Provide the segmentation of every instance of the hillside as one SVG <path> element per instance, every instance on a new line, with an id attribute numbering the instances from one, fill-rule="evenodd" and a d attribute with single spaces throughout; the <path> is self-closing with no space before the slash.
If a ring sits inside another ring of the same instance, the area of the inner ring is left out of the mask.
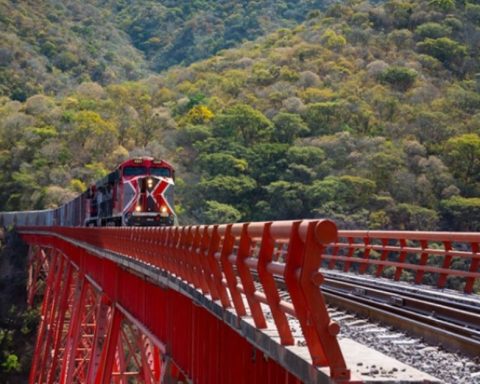
<path id="1" fill-rule="evenodd" d="M 52 95 L 69 88 L 81 82 L 90 80 L 105 83 L 121 80 L 131 80 L 140 78 L 147 73 L 147 65 L 142 53 L 131 45 L 128 35 L 117 28 L 106 10 L 96 6 L 90 1 L 81 2 L 43 1 L 13 1 L 1 0 L 0 5 L 0 94 L 22 101 L 36 93 L 44 93 Z"/>
<path id="2" fill-rule="evenodd" d="M 332 1 L 326 0 L 275 1 L 262 2 L 197 0 L 193 1 L 149 0 L 129 1 L 105 0 L 67 1 L 54 0 L 42 1 L 24 1 L 0 0 L 0 94 L 21 101 L 37 93 L 52 95 L 65 91 L 85 81 L 95 81 L 102 85 L 140 79 L 152 71 L 162 70 L 177 64 L 186 64 L 208 57 L 222 49 L 234 46 L 245 40 L 252 40 L 259 36 L 283 26 L 292 26 L 304 19 L 310 10 L 320 8 Z"/>
<path id="3" fill-rule="evenodd" d="M 6 172 L 0 175 L 0 204 L 2 209 L 19 209 L 53 206 L 67 199 L 129 155 L 148 154 L 169 159 L 178 167 L 179 212 L 183 223 L 249 220 L 289 219 L 301 217 L 328 217 L 336 220 L 340 227 L 366 228 L 480 230 L 480 82 L 479 78 L 480 6 L 472 1 L 435 0 L 423 1 L 391 0 L 383 4 L 370 4 L 364 1 L 350 1 L 332 6 L 323 13 L 313 11 L 306 22 L 290 29 L 282 29 L 238 48 L 220 51 L 217 56 L 188 66 L 171 69 L 142 81 L 103 86 L 89 82 L 76 87 L 63 97 L 33 96 L 22 102 L 3 99 L 0 103 L 0 165 Z"/>

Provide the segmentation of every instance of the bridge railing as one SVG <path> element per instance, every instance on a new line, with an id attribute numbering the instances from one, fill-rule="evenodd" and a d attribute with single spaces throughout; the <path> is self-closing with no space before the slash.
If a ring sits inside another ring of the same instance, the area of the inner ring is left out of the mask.
<path id="1" fill-rule="evenodd" d="M 327 220 L 306 220 L 301 221 L 289 221 L 198 226 L 151 228 L 88 228 L 68 227 L 30 228 L 36 232 L 46 231 L 105 250 L 113 252 L 155 266 L 172 274 L 220 302 L 224 308 L 231 308 L 239 318 L 251 317 L 256 327 L 260 329 L 276 327 L 282 345 L 288 346 L 297 343 L 308 346 L 313 365 L 329 367 L 331 378 L 349 380 L 350 374 L 336 338 L 340 327 L 330 320 L 323 297 L 319 288 L 323 281 L 323 276 L 319 271 L 322 255 L 327 244 L 336 241 L 337 231 L 335 224 Z"/>
<path id="2" fill-rule="evenodd" d="M 338 241 L 331 243 L 322 257 L 322 267 L 330 269 L 337 269 L 347 272 L 354 272 L 399 280 L 411 281 L 417 284 L 423 283 L 441 288 L 447 287 L 462 290 L 466 293 L 480 292 L 480 254 L 479 250 L 480 238 L 480 233 L 425 232 L 403 231 L 353 231 L 338 231 Z"/>

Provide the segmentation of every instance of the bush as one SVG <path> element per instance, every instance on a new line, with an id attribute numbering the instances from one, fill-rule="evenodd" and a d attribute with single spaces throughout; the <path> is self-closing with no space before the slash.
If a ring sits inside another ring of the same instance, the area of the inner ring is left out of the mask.
<path id="1" fill-rule="evenodd" d="M 393 88 L 399 91 L 403 92 L 407 90 L 413 85 L 415 81 L 417 76 L 417 72 L 411 69 L 402 67 L 395 66 L 388 68 L 379 75 L 379 78 L 382 83 L 387 83 Z"/>
<path id="2" fill-rule="evenodd" d="M 346 41 L 345 37 L 341 35 L 330 29 L 327 29 L 323 35 L 322 36 L 322 41 L 328 49 L 337 49 L 341 48 L 346 45 Z"/>
<path id="3" fill-rule="evenodd" d="M 422 52 L 430 55 L 436 58 L 450 68 L 452 64 L 461 63 L 467 54 L 467 47 L 447 37 L 436 38 L 438 39 L 426 38 L 424 41 L 417 44 L 417 48 Z"/>
<path id="4" fill-rule="evenodd" d="M 448 36 L 453 30 L 448 26 L 433 22 L 429 22 L 421 25 L 416 28 L 415 33 L 420 39 L 431 38 L 433 39 Z"/>
<path id="5" fill-rule="evenodd" d="M 14 354 L 8 354 L 5 359 L 2 363 L 1 365 L 4 372 L 15 372 L 13 371 L 19 372 L 21 369 L 21 365 L 19 361 L 18 356 Z"/>

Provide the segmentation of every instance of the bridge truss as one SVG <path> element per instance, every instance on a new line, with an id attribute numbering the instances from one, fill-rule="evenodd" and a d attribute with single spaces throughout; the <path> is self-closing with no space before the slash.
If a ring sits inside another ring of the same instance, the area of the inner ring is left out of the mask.
<path id="1" fill-rule="evenodd" d="M 325 246 L 337 239 L 337 228 L 331 221 L 319 220 L 159 228 L 107 228 L 23 227 L 18 230 L 30 247 L 29 303 L 33 305 L 36 295 L 43 290 L 40 324 L 30 378 L 30 383 L 176 383 L 180 382 L 211 383 L 279 383 L 349 381 L 350 375 L 337 340 L 338 325 L 330 320 L 319 286 L 324 282 L 319 269 Z M 276 283 L 282 280 L 282 290 Z"/>

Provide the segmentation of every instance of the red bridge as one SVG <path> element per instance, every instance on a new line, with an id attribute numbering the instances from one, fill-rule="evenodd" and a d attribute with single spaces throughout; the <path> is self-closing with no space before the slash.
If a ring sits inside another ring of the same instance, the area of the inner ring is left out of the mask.
<path id="1" fill-rule="evenodd" d="M 460 279 L 465 293 L 471 293 L 480 277 L 479 234 L 410 232 L 338 231 L 334 223 L 326 219 L 185 227 L 147 228 L 18 227 L 18 232 L 29 245 L 29 304 L 33 304 L 39 292 L 44 294 L 30 383 L 125 383 L 134 382 L 157 383 L 285 383 L 362 382 L 353 370 L 355 362 L 337 338 L 339 326 L 331 320 L 320 288 L 328 267 L 397 280 L 407 271 L 416 285 L 428 281 L 443 289 L 453 279 Z"/>

